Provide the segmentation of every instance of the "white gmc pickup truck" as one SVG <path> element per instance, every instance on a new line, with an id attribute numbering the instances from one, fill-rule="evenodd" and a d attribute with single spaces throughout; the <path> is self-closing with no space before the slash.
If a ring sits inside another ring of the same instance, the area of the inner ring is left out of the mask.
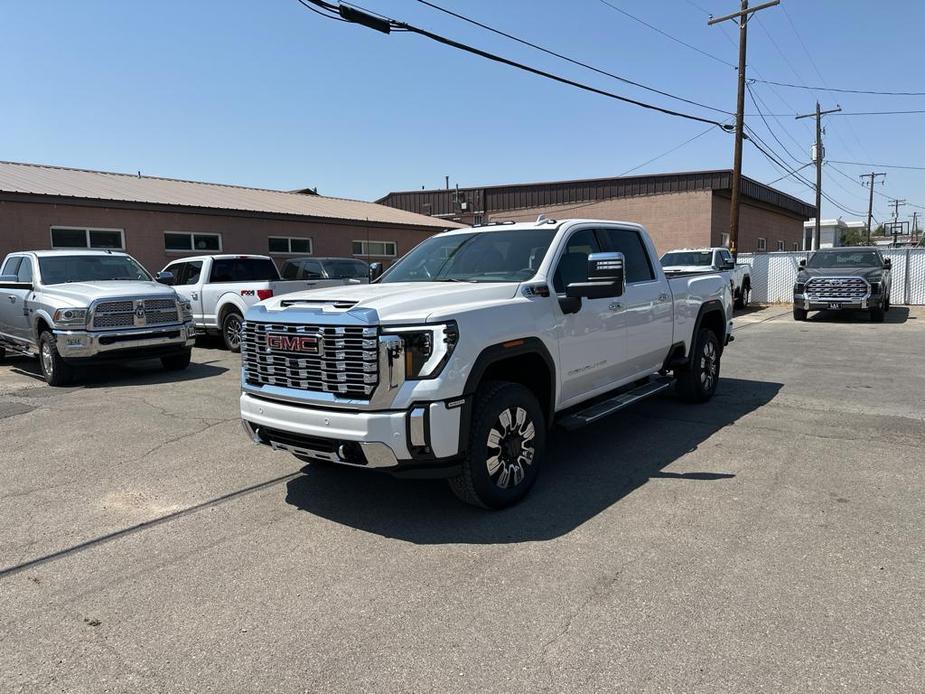
<path id="1" fill-rule="evenodd" d="M 302 292 L 265 300 L 247 311 L 242 342 L 241 417 L 252 441 L 291 452 L 301 459 L 385 470 L 396 475 L 446 477 L 461 500 L 487 508 L 503 508 L 521 499 L 536 480 L 542 461 L 547 429 L 556 421 L 567 428 L 582 426 L 674 385 L 682 398 L 696 402 L 708 401 L 717 387 L 722 353 L 732 334 L 732 299 L 728 282 L 719 274 L 664 275 L 649 235 L 640 225 L 593 220 L 545 221 L 529 224 L 498 224 L 441 233 L 421 243 L 373 284 Z"/>

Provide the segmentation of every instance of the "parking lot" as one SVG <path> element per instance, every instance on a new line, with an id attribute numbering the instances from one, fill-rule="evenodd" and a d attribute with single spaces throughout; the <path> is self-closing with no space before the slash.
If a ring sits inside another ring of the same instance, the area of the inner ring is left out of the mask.
<path id="1" fill-rule="evenodd" d="M 74 388 L 45 387 L 33 361 L 9 358 L 0 364 L 0 662 L 4 691 L 156 692 L 731 691 L 914 691 L 925 681 L 925 490 L 921 477 L 925 435 L 925 308 L 894 307 L 881 326 L 863 316 L 822 314 L 796 324 L 785 306 L 752 311 L 737 318 L 736 340 L 725 353 L 720 391 L 707 405 L 691 406 L 663 396 L 576 433 L 555 432 L 543 474 L 525 503 L 496 514 L 460 505 L 441 481 L 401 481 L 364 471 L 307 467 L 292 457 L 249 444 L 238 420 L 238 358 L 205 341 L 194 352 L 193 367 L 177 376 L 147 364 L 95 371 Z"/>

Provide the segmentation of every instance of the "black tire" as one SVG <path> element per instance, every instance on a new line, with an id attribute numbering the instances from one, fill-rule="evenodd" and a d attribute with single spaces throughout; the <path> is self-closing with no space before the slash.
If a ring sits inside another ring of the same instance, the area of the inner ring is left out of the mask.
<path id="1" fill-rule="evenodd" d="M 226 348 L 232 352 L 240 352 L 240 346 L 241 334 L 243 326 L 243 316 L 236 310 L 230 310 L 225 315 L 222 321 L 221 330 L 222 338 Z"/>
<path id="2" fill-rule="evenodd" d="M 888 294 L 885 299 L 883 309 L 885 313 L 889 312 L 890 308 L 891 308 L 890 297 Z"/>
<path id="3" fill-rule="evenodd" d="M 1 361 L 5 358 L 6 352 L 5 348 L 1 347 L 0 348 L 0 361 Z"/>
<path id="4" fill-rule="evenodd" d="M 796 321 L 806 321 L 808 312 L 804 309 L 794 308 L 793 309 L 793 319 Z"/>
<path id="5" fill-rule="evenodd" d="M 501 509 L 515 504 L 527 494 L 537 478 L 545 449 L 546 425 L 543 411 L 532 392 L 520 384 L 504 382 L 489 382 L 480 387 L 476 395 L 470 429 L 467 453 L 463 461 L 461 474 L 448 480 L 453 493 L 463 502 L 488 509 Z"/>
<path id="6" fill-rule="evenodd" d="M 54 387 L 68 386 L 73 377 L 73 368 L 64 361 L 57 349 L 55 336 L 47 330 L 41 333 L 39 340 L 39 361 L 42 374 L 47 384 Z"/>
<path id="7" fill-rule="evenodd" d="M 688 364 L 675 371 L 676 381 L 676 390 L 681 399 L 694 403 L 702 403 L 711 399 L 717 388 L 720 373 L 721 351 L 719 341 L 714 332 L 707 328 L 701 328 L 696 337 Z"/>
<path id="8" fill-rule="evenodd" d="M 884 310 L 883 304 L 876 306 L 870 309 L 870 318 L 872 322 L 877 323 L 883 323 L 885 311 Z"/>
<path id="9" fill-rule="evenodd" d="M 161 362 L 164 369 L 168 371 L 179 371 L 184 370 L 190 365 L 192 350 L 190 349 L 179 354 L 161 357 Z"/>
<path id="10" fill-rule="evenodd" d="M 742 309 L 746 308 L 750 302 L 750 283 L 744 281 L 738 296 L 735 301 L 734 308 Z"/>

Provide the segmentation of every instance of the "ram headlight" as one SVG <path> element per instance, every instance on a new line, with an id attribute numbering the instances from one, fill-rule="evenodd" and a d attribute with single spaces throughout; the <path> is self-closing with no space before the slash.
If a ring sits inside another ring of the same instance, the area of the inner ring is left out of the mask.
<path id="1" fill-rule="evenodd" d="M 405 363 L 405 379 L 423 379 L 436 377 L 448 361 L 458 341 L 458 329 L 454 320 L 446 323 L 430 325 L 400 327 L 385 329 L 385 334 L 394 334 L 400 337 L 403 343 Z"/>
<path id="2" fill-rule="evenodd" d="M 53 319 L 57 327 L 68 328 L 85 328 L 88 310 L 83 308 L 61 308 L 56 310 L 53 315 Z"/>
<path id="3" fill-rule="evenodd" d="M 187 300 L 179 299 L 177 301 L 178 314 L 183 322 L 189 321 L 193 318 L 191 301 Z"/>

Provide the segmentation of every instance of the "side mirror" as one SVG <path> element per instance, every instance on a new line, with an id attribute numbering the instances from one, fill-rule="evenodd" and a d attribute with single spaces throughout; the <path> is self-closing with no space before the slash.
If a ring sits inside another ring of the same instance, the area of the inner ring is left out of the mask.
<path id="1" fill-rule="evenodd" d="M 31 282 L 20 282 L 17 275 L 0 275 L 0 287 L 8 289 L 33 290 L 33 285 Z"/>
<path id="2" fill-rule="evenodd" d="M 376 280 L 381 277 L 384 272 L 384 265 L 380 262 L 374 262 L 369 264 L 369 281 L 372 282 Z"/>
<path id="3" fill-rule="evenodd" d="M 733 261 L 724 261 L 722 265 L 721 269 L 726 270 L 734 270 L 735 268 L 735 262 Z"/>
<path id="4" fill-rule="evenodd" d="M 884 269 L 891 269 L 892 266 L 891 259 L 887 258 L 885 259 L 884 260 Z"/>
<path id="5" fill-rule="evenodd" d="M 805 258 L 799 260 L 798 264 L 800 268 L 805 268 L 807 263 L 806 259 Z"/>
<path id="6" fill-rule="evenodd" d="M 155 276 L 155 281 L 167 285 L 172 285 L 174 281 L 175 277 L 173 273 L 169 271 L 160 271 Z"/>
<path id="7" fill-rule="evenodd" d="M 571 298 L 606 298 L 623 296 L 625 289 L 625 259 L 623 254 L 618 252 L 592 253 L 588 258 L 588 281 L 569 284 L 566 288 L 566 297 Z"/>

